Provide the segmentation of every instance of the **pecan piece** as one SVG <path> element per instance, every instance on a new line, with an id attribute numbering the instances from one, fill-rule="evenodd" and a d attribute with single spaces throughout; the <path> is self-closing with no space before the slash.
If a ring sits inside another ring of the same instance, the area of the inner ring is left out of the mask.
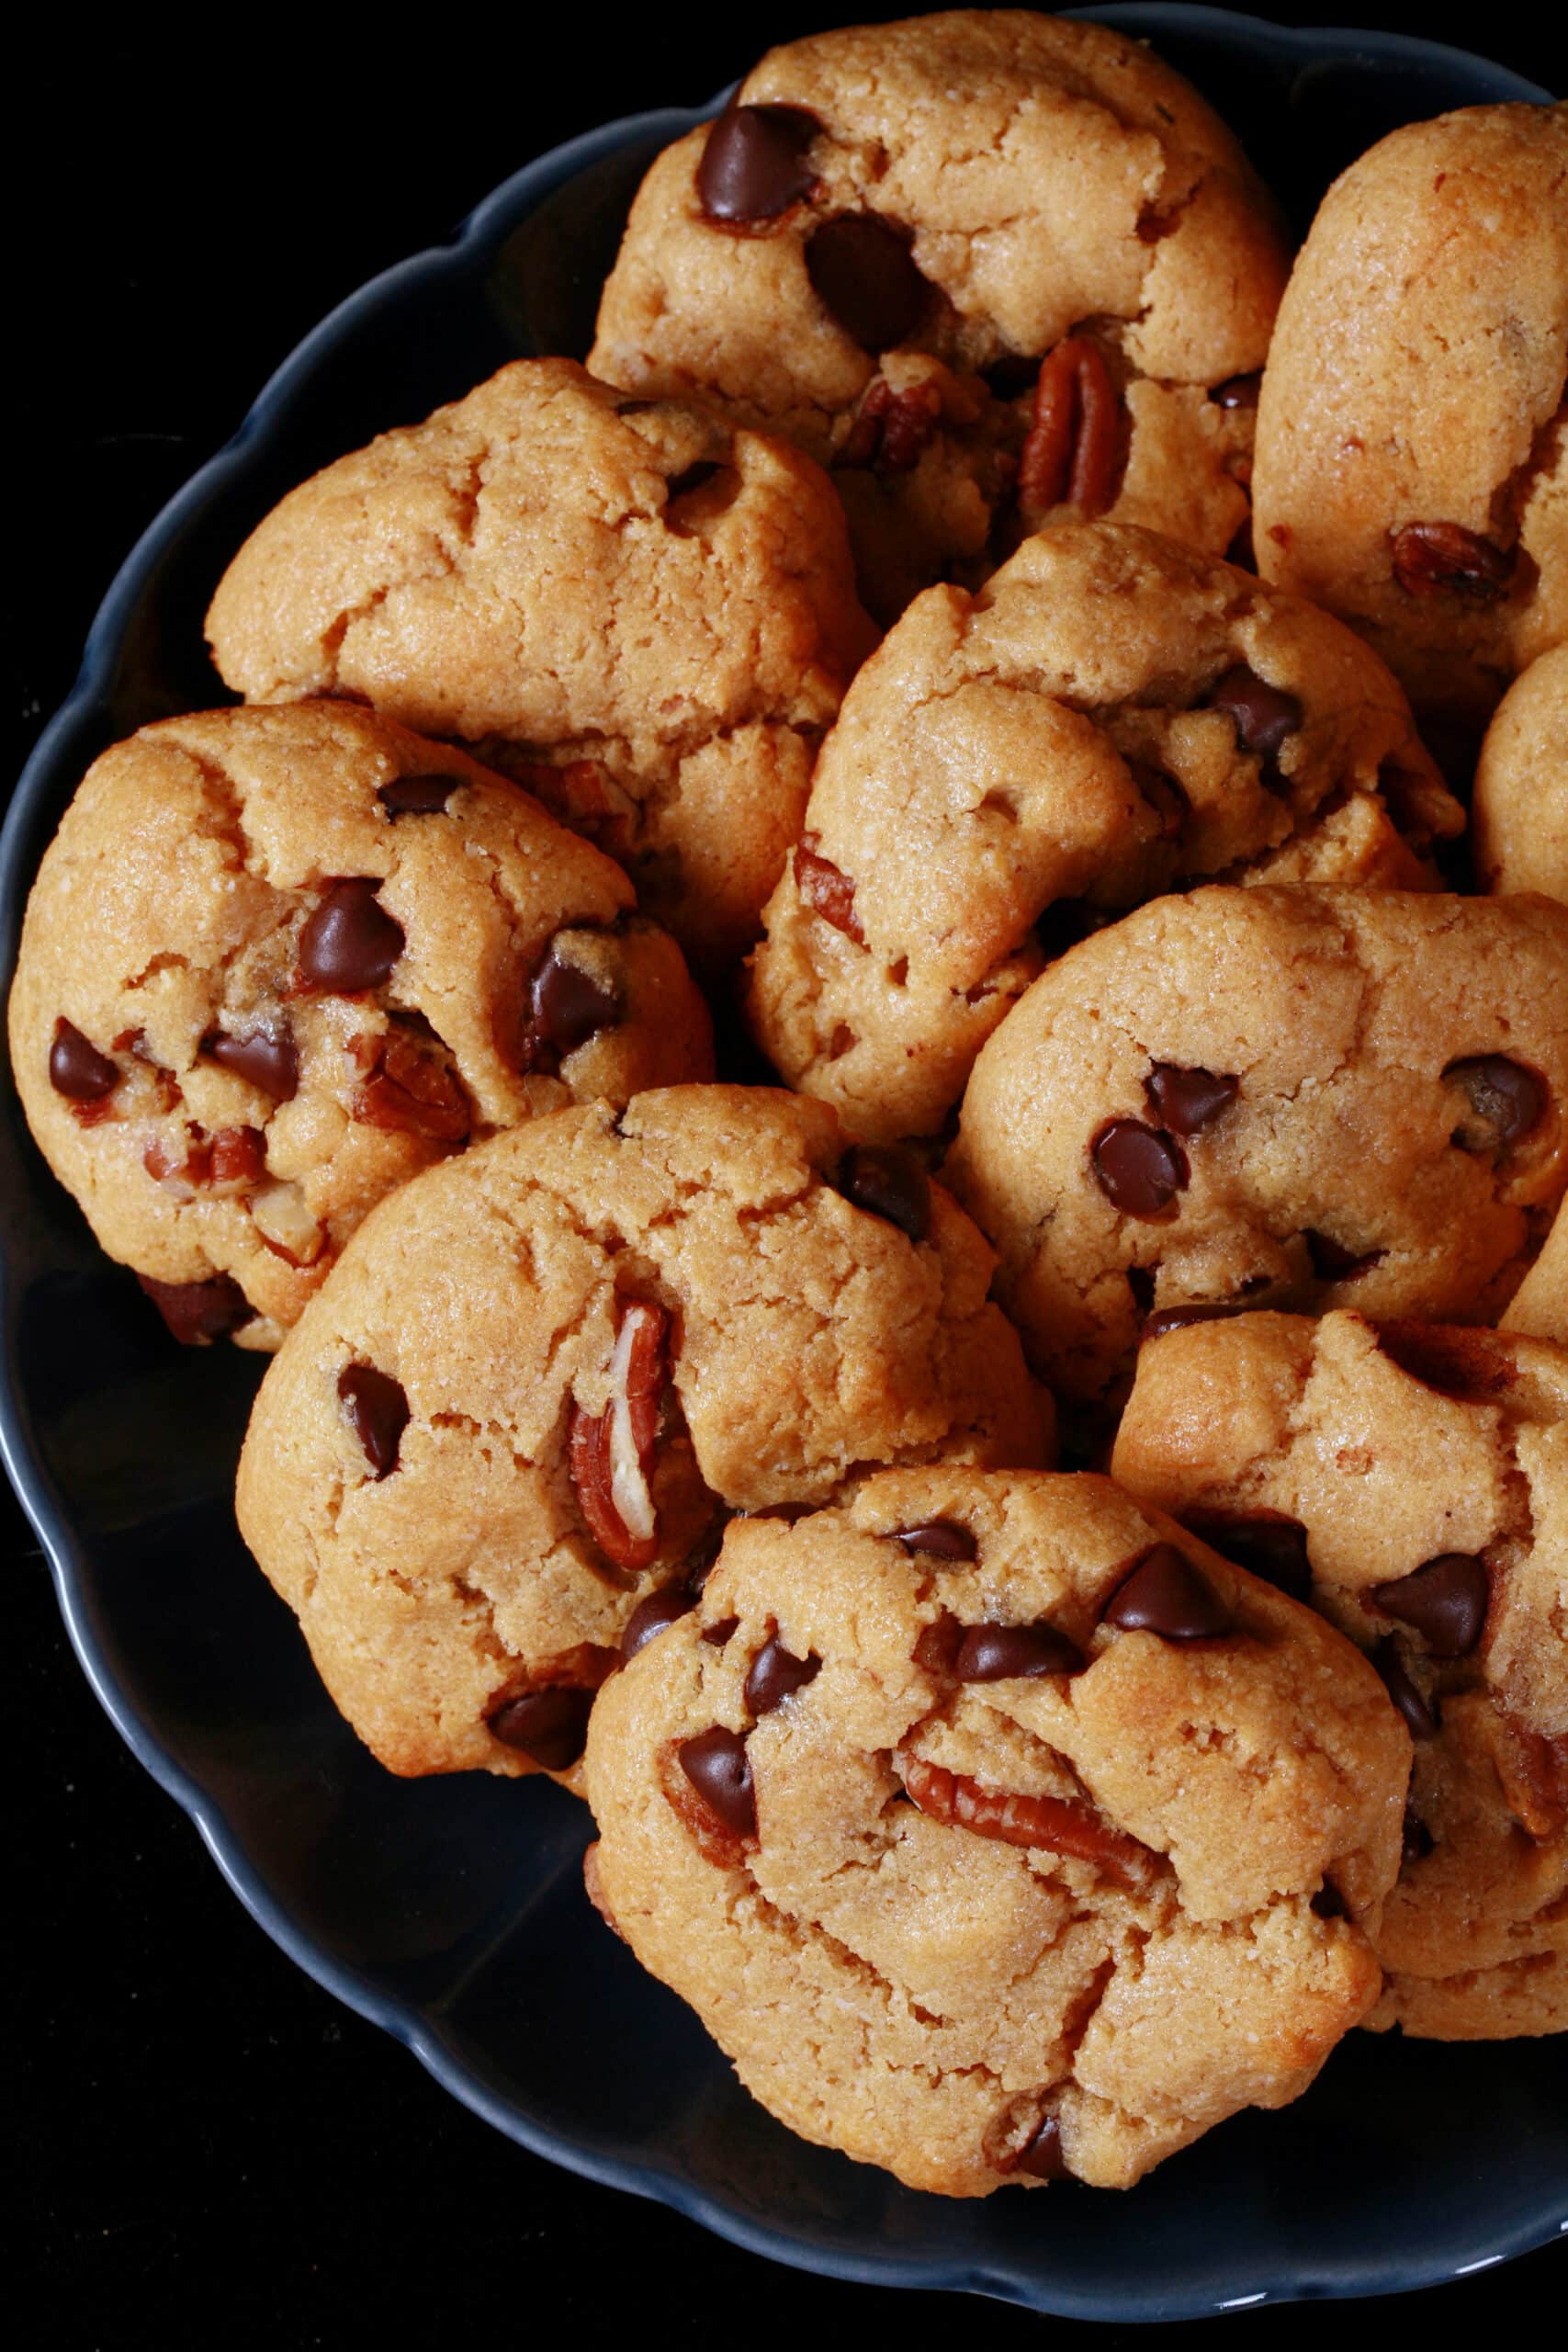
<path id="1" fill-rule="evenodd" d="M 588 1529 L 600 1548 L 616 1567 L 634 1574 L 649 1566 L 659 1552 L 657 1518 L 649 1485 L 661 1396 L 670 1376 L 667 1345 L 670 1317 L 662 1307 L 634 1301 L 623 1312 L 609 1367 L 611 1402 L 598 1416 L 574 1407 L 570 1437 L 570 1475 Z"/>
<path id="2" fill-rule="evenodd" d="M 1040 515 L 1066 503 L 1088 519 L 1102 514 L 1111 503 L 1118 469 L 1120 402 L 1103 351 L 1091 338 L 1074 334 L 1056 346 L 1044 360 L 1035 387 L 1032 425 L 1022 448 L 1019 478 L 1019 503 L 1027 518 Z"/>
<path id="3" fill-rule="evenodd" d="M 922 384 L 897 390 L 886 379 L 878 377 L 867 390 L 836 463 L 846 469 L 872 468 L 883 476 L 911 471 L 931 438 L 941 414 L 941 397 L 934 384 Z"/>
<path id="4" fill-rule="evenodd" d="M 915 1756 L 902 1759 L 905 1790 L 920 1811 L 938 1820 L 1019 1847 L 1043 1849 L 1095 1863 L 1124 1885 L 1145 1884 L 1156 1860 L 1148 1848 L 1111 1826 L 1100 1814 L 1055 1797 L 987 1790 L 969 1776 L 956 1774 Z"/>
<path id="5" fill-rule="evenodd" d="M 442 1142 L 460 1142 L 468 1136 L 470 1125 L 468 1103 L 454 1074 L 400 1027 L 392 1027 L 384 1037 L 374 1067 L 353 1098 L 354 1117 L 385 1130 L 412 1132 Z"/>
<path id="6" fill-rule="evenodd" d="M 794 871 L 796 887 L 805 904 L 816 914 L 863 947 L 866 941 L 854 911 L 855 883 L 832 863 L 819 854 L 818 834 L 805 834 L 794 852 Z"/>
<path id="7" fill-rule="evenodd" d="M 1517 567 L 1517 550 L 1504 550 L 1458 524 L 1440 522 L 1413 522 L 1390 534 L 1393 569 L 1399 586 L 1414 597 L 1427 597 L 1447 591 L 1472 602 L 1493 602 L 1507 590 Z"/>
<path id="8" fill-rule="evenodd" d="M 587 837 L 608 854 L 620 859 L 629 853 L 636 832 L 637 806 L 597 761 L 581 759 L 558 765 L 543 762 L 514 763 L 507 770 L 516 783 L 534 794 L 563 824 Z"/>
<path id="9" fill-rule="evenodd" d="M 1568 1820 L 1568 1737 L 1549 1737 L 1536 1733 L 1499 1708 L 1495 1714 L 1489 1746 L 1506 1802 L 1527 1833 L 1538 1841 L 1558 1837 Z"/>

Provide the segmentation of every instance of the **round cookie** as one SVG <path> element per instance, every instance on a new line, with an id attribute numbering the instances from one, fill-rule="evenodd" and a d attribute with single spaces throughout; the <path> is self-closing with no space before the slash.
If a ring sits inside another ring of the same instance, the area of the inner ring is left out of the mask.
<path id="1" fill-rule="evenodd" d="M 601 305 L 592 367 L 637 392 L 706 391 L 746 423 L 785 432 L 832 470 L 848 514 L 863 596 L 879 619 L 891 620 L 919 588 L 960 571 L 982 576 L 1021 533 L 1069 514 L 1110 513 L 1224 554 L 1246 521 L 1256 384 L 1288 266 L 1272 207 L 1233 136 L 1188 83 L 1134 40 L 1095 25 L 1001 9 L 955 12 L 819 34 L 769 52 L 722 116 L 667 150 L 645 178 Z"/>
<path id="2" fill-rule="evenodd" d="M 1263 1313 L 1174 1330 L 1145 1344 L 1113 1456 L 1116 1477 L 1245 1566 L 1277 1575 L 1374 1657 L 1416 1739 L 1404 1863 L 1374 1938 L 1389 1980 L 1371 2023 L 1440 2039 L 1485 2039 L 1568 2030 L 1568 1348 L 1510 1334 L 1404 1322 L 1378 1325 L 1339 1310 L 1318 1321 Z"/>
<path id="3" fill-rule="evenodd" d="M 457 1770 L 573 1771 L 592 1693 L 633 1623 L 683 1604 L 728 1512 L 826 1501 L 875 1464 L 956 1453 L 989 1464 L 1039 1464 L 1051 1444 L 1050 1403 L 1029 1382 L 1016 1337 L 987 1295 L 993 1257 L 972 1224 L 919 1168 L 887 1154 L 845 1153 L 830 1113 L 773 1091 L 709 1087 L 648 1092 L 620 1114 L 600 1102 L 517 1129 L 406 1186 L 368 1220 L 269 1369 L 257 1398 L 238 1475 L 239 1524 L 265 1572 L 297 1613 L 332 1697 L 381 1761 L 404 1775 Z"/>
<path id="4" fill-rule="evenodd" d="M 644 910 L 668 923 L 695 961 L 716 969 L 743 952 L 800 823 L 815 748 L 874 633 L 855 599 L 841 513 L 820 472 L 790 444 L 738 429 L 688 401 L 629 401 L 563 359 L 516 362 L 420 425 L 386 434 L 292 492 L 254 533 L 224 575 L 207 619 L 214 657 L 225 682 L 254 702 L 339 692 L 434 736 L 459 739 L 536 793 L 561 821 L 588 835 L 633 874 Z"/>
<path id="5" fill-rule="evenodd" d="M 478 1138 L 582 1098 L 624 1102 L 641 1089 L 711 1075 L 711 1024 L 673 939 L 640 917 L 621 868 L 556 823 L 527 794 L 457 751 L 347 705 L 310 702 L 285 708 L 228 709 L 158 722 L 106 752 L 88 772 L 41 864 L 28 906 L 9 1014 L 12 1065 L 34 1138 L 111 1255 L 135 1269 L 178 1337 L 275 1347 L 368 1208 L 415 1171 Z"/>
<path id="6" fill-rule="evenodd" d="M 788 1082 L 831 1102 L 852 1134 L 876 1140 L 938 1132 L 985 1041 L 1045 965 L 1052 930 L 1066 940 L 1150 898 L 1201 876 L 1404 888 L 1436 887 L 1422 856 L 1434 838 L 1457 835 L 1464 820 L 1419 741 L 1404 695 L 1377 657 L 1340 622 L 1221 562 L 1136 528 L 1072 524 L 1031 538 L 978 594 L 934 586 L 913 604 L 855 679 L 817 764 L 803 836 L 765 911 L 765 939 L 753 958 L 751 1016 L 760 1041 Z"/>
<path id="7" fill-rule="evenodd" d="M 1433 895 L 1216 887 L 1154 902 L 1071 950 L 1034 983 L 976 1061 L 946 1177 L 999 1250 L 998 1293 L 1057 1393 L 1085 1401 L 1104 1396 L 1129 1372 L 1143 1320 L 1195 1308 L 1354 1306 L 1370 1315 L 1492 1321 L 1520 1283 L 1568 1181 L 1568 910 L 1545 899 L 1474 899 Z"/>
<path id="8" fill-rule="evenodd" d="M 892 2171 L 909 2186 L 964 2197 L 1066 2177 L 1122 2188 L 1234 2111 L 1292 2100 L 1376 1997 L 1381 1976 L 1369 1941 L 1395 1874 L 1410 1741 L 1372 1668 L 1333 1630 L 1098 1476 L 982 1474 L 943 1467 L 873 1477 L 849 1503 L 793 1525 L 733 1523 L 696 1611 L 675 1623 L 602 1690 L 591 1724 L 586 1781 L 600 1834 L 591 1886 L 639 1959 L 694 2007 L 754 2096 L 795 2132 Z"/>
<path id="9" fill-rule="evenodd" d="M 1568 458 L 1562 438 L 1568 354 L 1568 108 L 1515 104 L 1464 109 L 1393 132 L 1341 175 L 1321 205 L 1281 303 L 1260 398 L 1253 490 L 1255 545 L 1263 576 L 1336 610 L 1367 637 L 1402 680 L 1419 716 L 1447 721 L 1472 741 L 1513 675 L 1568 633 Z"/>
<path id="10" fill-rule="evenodd" d="M 1540 655 L 1515 683 L 1497 708 L 1483 743 L 1474 780 L 1472 818 L 1475 868 L 1485 888 L 1494 892 L 1536 891 L 1568 902 L 1568 644 Z"/>

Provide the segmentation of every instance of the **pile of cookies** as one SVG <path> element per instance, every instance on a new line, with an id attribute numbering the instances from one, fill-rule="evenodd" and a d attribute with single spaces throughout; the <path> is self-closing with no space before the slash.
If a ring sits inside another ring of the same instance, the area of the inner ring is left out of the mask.
<path id="1" fill-rule="evenodd" d="M 239 1523 L 349 1723 L 394 1772 L 550 1773 L 592 1808 L 587 1893 L 642 1962 L 693 2004 L 761 2101 L 803 2135 L 954 2196 L 1064 2178 L 1123 2187 L 1232 2112 L 1294 2099 L 1353 2027 L 1470 2040 L 1568 2028 L 1568 108 L 1490 106 L 1394 132 L 1331 189 L 1299 255 L 1230 130 L 1146 48 L 1095 25 L 1001 10 L 819 35 L 767 56 L 724 111 L 656 160 L 634 205 L 589 362 L 532 357 L 295 489 L 233 556 L 207 622 L 231 706 L 149 726 L 88 772 L 34 885 L 9 1014 L 17 1086 L 47 1159 L 180 1340 L 270 1351 L 239 1471 Z"/>

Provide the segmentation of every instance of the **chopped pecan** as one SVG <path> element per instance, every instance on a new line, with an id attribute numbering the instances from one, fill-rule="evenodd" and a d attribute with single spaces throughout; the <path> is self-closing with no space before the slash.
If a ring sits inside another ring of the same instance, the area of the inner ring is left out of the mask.
<path id="1" fill-rule="evenodd" d="M 386 1130 L 406 1131 L 444 1142 L 461 1142 L 469 1133 L 471 1113 L 462 1089 L 453 1073 L 400 1026 L 388 1029 L 373 1069 L 354 1096 L 353 1112 L 356 1119 Z"/>
<path id="2" fill-rule="evenodd" d="M 612 1564 L 633 1574 L 650 1566 L 658 1552 L 658 1524 L 649 1482 L 659 1422 L 660 1401 L 670 1376 L 667 1345 L 670 1318 L 664 1308 L 634 1301 L 623 1312 L 609 1367 L 610 1404 L 597 1416 L 574 1408 L 570 1436 L 570 1470 L 588 1530 Z"/>
<path id="3" fill-rule="evenodd" d="M 836 463 L 846 469 L 872 468 L 885 476 L 912 470 L 932 435 L 941 414 L 941 395 L 934 384 L 919 384 L 898 391 L 881 376 L 868 388 Z"/>
<path id="4" fill-rule="evenodd" d="M 1399 586 L 1414 597 L 1428 597 L 1446 591 L 1472 602 L 1493 602 L 1507 590 L 1517 567 L 1517 550 L 1505 550 L 1458 524 L 1440 522 L 1413 522 L 1391 533 L 1392 565 Z"/>
<path id="5" fill-rule="evenodd" d="M 266 1249 L 298 1268 L 313 1263 L 321 1255 L 328 1238 L 309 1209 L 302 1187 L 292 1182 L 279 1182 L 263 1187 L 254 1193 L 250 1204 L 251 1217 Z"/>
<path id="6" fill-rule="evenodd" d="M 1088 519 L 1103 513 L 1111 503 L 1118 469 L 1121 405 L 1103 351 L 1090 337 L 1074 335 L 1058 345 L 1043 361 L 1035 389 L 1033 422 L 1021 453 L 1018 489 L 1019 503 L 1027 520 L 1040 515 L 1066 503 Z"/>
<path id="7" fill-rule="evenodd" d="M 938 1820 L 1019 1847 L 1043 1849 L 1094 1863 L 1125 1885 L 1146 1884 L 1156 1861 L 1149 1849 L 1116 1829 L 1089 1809 L 1055 1797 L 987 1790 L 970 1776 L 956 1774 L 912 1755 L 902 1758 L 905 1789 L 920 1811 Z"/>
<path id="8" fill-rule="evenodd" d="M 512 764 L 508 770 L 513 780 L 536 796 L 561 822 L 592 841 L 611 856 L 623 857 L 630 850 L 636 828 L 637 803 L 614 781 L 601 763 L 581 758 L 558 765 L 541 761 Z"/>
<path id="9" fill-rule="evenodd" d="M 794 852 L 794 873 L 797 888 L 804 902 L 816 914 L 863 947 L 866 942 L 854 911 L 855 883 L 818 852 L 819 835 L 805 834 Z"/>
<path id="10" fill-rule="evenodd" d="M 1503 1792 L 1511 1811 L 1531 1838 L 1541 1841 L 1560 1835 L 1568 1820 L 1568 1737 L 1550 1738 L 1536 1733 L 1500 1709 L 1495 1718 L 1491 1751 Z"/>
<path id="11" fill-rule="evenodd" d="M 151 1176 L 176 1190 L 198 1187 L 230 1194 L 245 1191 L 264 1178 L 265 1171 L 265 1138 L 261 1130 L 248 1126 L 220 1129 L 210 1136 L 199 1126 L 189 1123 L 185 1127 L 183 1156 L 180 1143 L 159 1135 L 142 1152 L 143 1166 Z"/>

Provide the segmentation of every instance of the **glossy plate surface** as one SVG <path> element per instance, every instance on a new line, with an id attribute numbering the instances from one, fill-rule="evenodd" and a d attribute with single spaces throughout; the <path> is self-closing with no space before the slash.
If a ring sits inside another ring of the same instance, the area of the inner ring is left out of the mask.
<path id="1" fill-rule="evenodd" d="M 1175 2318 L 1300 2296 L 1382 2293 L 1480 2269 L 1558 2234 L 1568 2213 L 1568 2112 L 1560 2043 L 1440 2049 L 1352 2036 L 1311 2094 L 1280 2116 L 1240 2116 L 1122 2197 L 1072 2188 L 963 2203 L 926 2197 L 789 2135 L 748 2098 L 694 2018 L 595 1919 L 580 1884 L 586 1811 L 545 1781 L 394 1781 L 357 1744 L 323 1695 L 292 1619 L 247 1559 L 231 1517 L 231 1471 L 260 1364 L 234 1351 L 179 1351 L 124 1272 L 106 1261 L 27 1138 L 7 1070 L 0 1115 L 0 1219 L 6 1285 L 0 1433 L 6 1464 L 50 1555 L 73 1643 L 100 1700 L 141 1761 L 194 1818 L 225 1877 L 267 1933 L 325 1987 L 403 2041 L 452 2093 L 529 2148 L 592 2177 L 662 2199 L 760 2253 L 851 2279 L 979 2290 L 1053 2312 L 1109 2319 Z M 460 393 L 519 352 L 583 352 L 630 197 L 649 157 L 712 109 L 656 112 L 605 127 L 527 166 L 477 210 L 454 244 L 415 256 L 368 285 L 325 320 L 267 385 L 237 438 L 197 475 L 143 537 L 101 607 L 75 690 L 43 738 L 14 799 L 0 854 L 0 967 L 8 981 L 21 908 L 39 854 L 90 759 L 148 719 L 226 700 L 204 654 L 200 617 L 227 558 L 282 492 L 329 458 Z M 1547 95 L 1495 65 L 1399 36 L 1287 31 L 1200 7 L 1127 6 L 1083 11 L 1152 40 L 1235 124 L 1301 226 L 1333 172 L 1387 129 L 1454 105 Z"/>

